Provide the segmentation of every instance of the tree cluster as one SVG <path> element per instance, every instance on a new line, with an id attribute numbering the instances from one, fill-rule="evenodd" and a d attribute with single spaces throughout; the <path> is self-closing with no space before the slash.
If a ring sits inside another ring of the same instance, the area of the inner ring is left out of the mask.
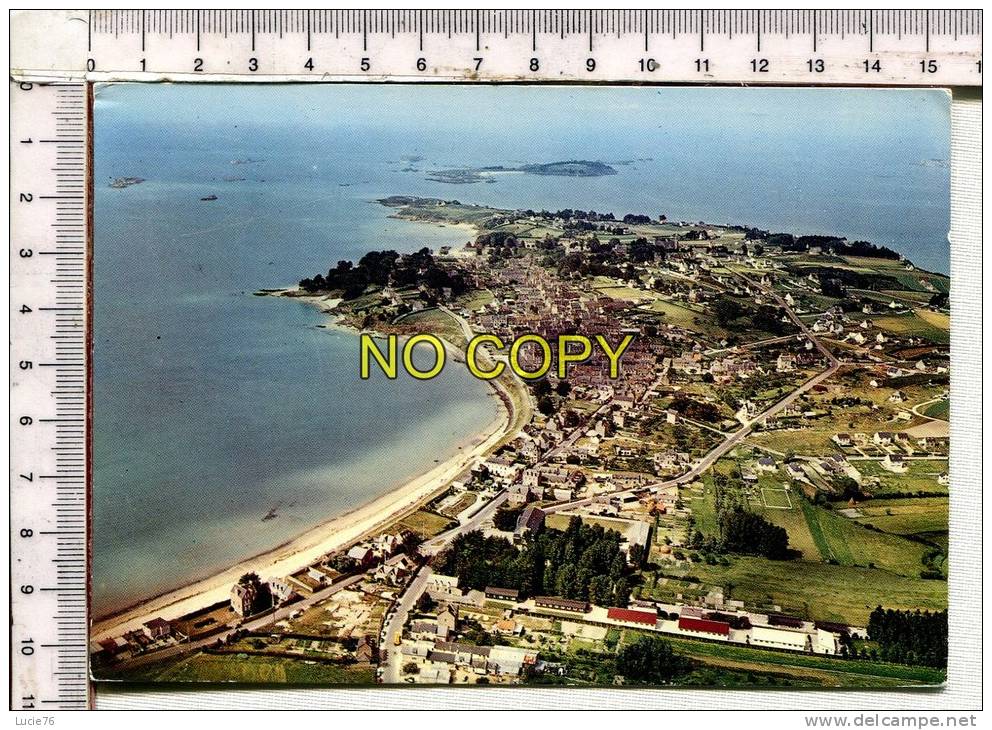
<path id="1" fill-rule="evenodd" d="M 620 549 L 621 534 L 598 526 L 583 525 L 578 518 L 573 518 L 565 531 L 545 529 L 527 540 L 519 550 L 510 541 L 497 537 L 486 537 L 478 530 L 456 537 L 449 549 L 438 557 L 437 570 L 442 573 L 457 576 L 462 586 L 481 590 L 491 585 L 517 589 L 525 596 L 547 594 L 588 601 L 604 606 L 626 606 L 630 594 L 629 571 L 624 553 Z"/>
<path id="2" fill-rule="evenodd" d="M 744 554 L 757 555 L 773 559 L 784 559 L 789 556 L 787 531 L 783 528 L 775 525 L 760 515 L 738 508 L 722 512 L 719 516 L 719 524 L 722 546 L 726 551 Z"/>
<path id="3" fill-rule="evenodd" d="M 689 672 L 692 668 L 691 662 L 684 656 L 674 652 L 669 641 L 661 638 L 643 636 L 633 642 L 624 645 L 617 654 L 616 663 L 617 673 L 622 675 L 628 684 L 646 684 L 657 685 L 668 684 L 678 677 Z"/>
<path id="4" fill-rule="evenodd" d="M 251 614 L 255 614 L 270 609 L 273 604 L 273 597 L 269 584 L 261 580 L 257 574 L 252 571 L 241 576 L 238 582 L 243 586 L 249 586 L 252 590 L 252 597 Z"/>
<path id="5" fill-rule="evenodd" d="M 431 291 L 439 292 L 442 288 L 451 288 L 454 294 L 460 294 L 466 290 L 465 282 L 460 275 L 451 273 L 437 265 L 429 249 L 423 248 L 415 253 L 402 255 L 392 250 L 372 251 L 364 255 L 357 264 L 343 260 L 325 274 L 318 274 L 311 278 L 302 279 L 299 283 L 301 290 L 310 293 L 340 291 L 344 300 L 358 297 L 370 287 L 380 288 L 389 285 L 400 287 L 419 285 Z"/>
<path id="6" fill-rule="evenodd" d="M 700 421 L 708 423 L 714 423 L 720 420 L 721 416 L 718 407 L 711 403 L 703 401 L 698 401 L 680 393 L 671 403 L 669 407 L 680 415 L 691 420 Z"/>
<path id="7" fill-rule="evenodd" d="M 784 334 L 786 330 L 786 326 L 782 319 L 784 312 L 780 307 L 769 305 L 760 305 L 756 307 L 750 307 L 731 297 L 723 295 L 716 299 L 713 306 L 713 310 L 719 324 L 726 328 L 741 331 L 746 331 L 757 329 L 777 335 Z"/>
<path id="8" fill-rule="evenodd" d="M 947 610 L 933 612 L 885 609 L 879 606 L 870 613 L 868 628 L 869 638 L 879 644 L 879 658 L 885 661 L 939 667 L 947 667 L 948 635 Z"/>

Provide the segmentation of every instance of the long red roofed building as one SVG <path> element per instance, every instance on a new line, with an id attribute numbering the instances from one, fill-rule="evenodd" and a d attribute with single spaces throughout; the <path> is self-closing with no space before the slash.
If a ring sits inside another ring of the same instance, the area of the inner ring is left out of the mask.
<path id="1" fill-rule="evenodd" d="M 678 622 L 678 627 L 680 630 L 729 637 L 730 631 L 730 624 L 724 621 L 720 621 L 707 618 L 707 614 L 697 608 L 691 607 L 684 607 L 680 615 Z"/>
<path id="2" fill-rule="evenodd" d="M 657 614 L 652 612 L 613 607 L 608 609 L 607 618 L 614 620 L 641 624 L 653 627 L 657 624 Z"/>

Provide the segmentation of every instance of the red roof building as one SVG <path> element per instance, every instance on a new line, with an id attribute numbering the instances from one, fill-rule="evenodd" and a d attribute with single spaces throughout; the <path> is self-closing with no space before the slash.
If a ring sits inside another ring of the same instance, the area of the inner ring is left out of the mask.
<path id="1" fill-rule="evenodd" d="M 642 624 L 653 627 L 656 625 L 657 619 L 656 613 L 645 611 L 614 607 L 608 609 L 608 618 L 614 620 Z"/>
<path id="2" fill-rule="evenodd" d="M 687 617 L 683 616 L 678 620 L 678 628 L 681 630 L 719 635 L 725 636 L 729 636 L 730 629 L 730 625 L 725 622 L 707 619 Z"/>

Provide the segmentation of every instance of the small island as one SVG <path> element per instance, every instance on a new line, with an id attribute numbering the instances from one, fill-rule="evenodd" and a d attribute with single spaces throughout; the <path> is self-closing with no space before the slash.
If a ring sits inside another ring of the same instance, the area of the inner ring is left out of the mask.
<path id="1" fill-rule="evenodd" d="M 140 177 L 119 177 L 114 179 L 110 182 L 109 187 L 115 189 L 121 189 L 145 182 L 145 179 Z"/>
<path id="2" fill-rule="evenodd" d="M 618 174 L 616 170 L 605 162 L 581 160 L 570 160 L 547 163 L 529 164 L 512 167 L 499 165 L 474 168 L 436 170 L 428 172 L 427 179 L 432 181 L 453 184 L 469 184 L 481 182 L 491 183 L 496 182 L 496 175 L 506 173 L 519 173 L 535 175 L 567 177 L 598 177 Z"/>

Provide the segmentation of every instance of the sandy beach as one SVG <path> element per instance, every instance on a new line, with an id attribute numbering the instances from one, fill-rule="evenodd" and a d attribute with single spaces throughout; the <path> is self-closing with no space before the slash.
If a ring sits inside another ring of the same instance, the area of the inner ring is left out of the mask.
<path id="1" fill-rule="evenodd" d="M 273 549 L 240 562 L 210 577 L 154 597 L 116 613 L 93 620 L 90 639 L 97 640 L 140 628 L 144 622 L 156 617 L 171 620 L 229 598 L 230 587 L 246 572 L 254 572 L 267 579 L 289 575 L 314 562 L 328 553 L 338 551 L 383 528 L 424 504 L 479 458 L 499 447 L 529 419 L 531 410 L 529 398 L 523 384 L 507 382 L 502 377 L 489 382 L 492 395 L 498 403 L 499 416 L 488 428 L 465 442 L 454 456 L 425 473 L 358 508 L 337 516 Z M 297 299 L 317 308 L 329 318 L 324 327 L 339 328 L 354 334 L 358 330 L 339 322 L 334 310 L 342 300 L 332 296 L 305 294 L 297 286 L 280 289 L 264 289 L 255 293 L 260 296 L 273 296 Z M 403 217 L 407 221 L 437 226 L 463 229 L 471 238 L 478 234 L 477 227 L 466 223 L 440 223 Z M 443 341 L 450 354 L 457 360 L 463 354 L 449 342 Z"/>
<path id="2" fill-rule="evenodd" d="M 354 510 L 338 516 L 272 550 L 241 562 L 211 577 L 151 599 L 115 615 L 94 621 L 90 639 L 97 640 L 140 628 L 144 622 L 155 617 L 173 619 L 228 598 L 231 586 L 246 572 L 254 571 L 264 579 L 286 576 L 314 562 L 327 553 L 339 550 L 369 534 L 385 527 L 406 512 L 415 509 L 445 487 L 462 471 L 499 444 L 516 420 L 507 405 L 513 401 L 506 393 L 499 394 L 494 390 L 494 396 L 499 403 L 499 416 L 489 429 L 476 437 L 456 455 L 422 475 Z"/>

